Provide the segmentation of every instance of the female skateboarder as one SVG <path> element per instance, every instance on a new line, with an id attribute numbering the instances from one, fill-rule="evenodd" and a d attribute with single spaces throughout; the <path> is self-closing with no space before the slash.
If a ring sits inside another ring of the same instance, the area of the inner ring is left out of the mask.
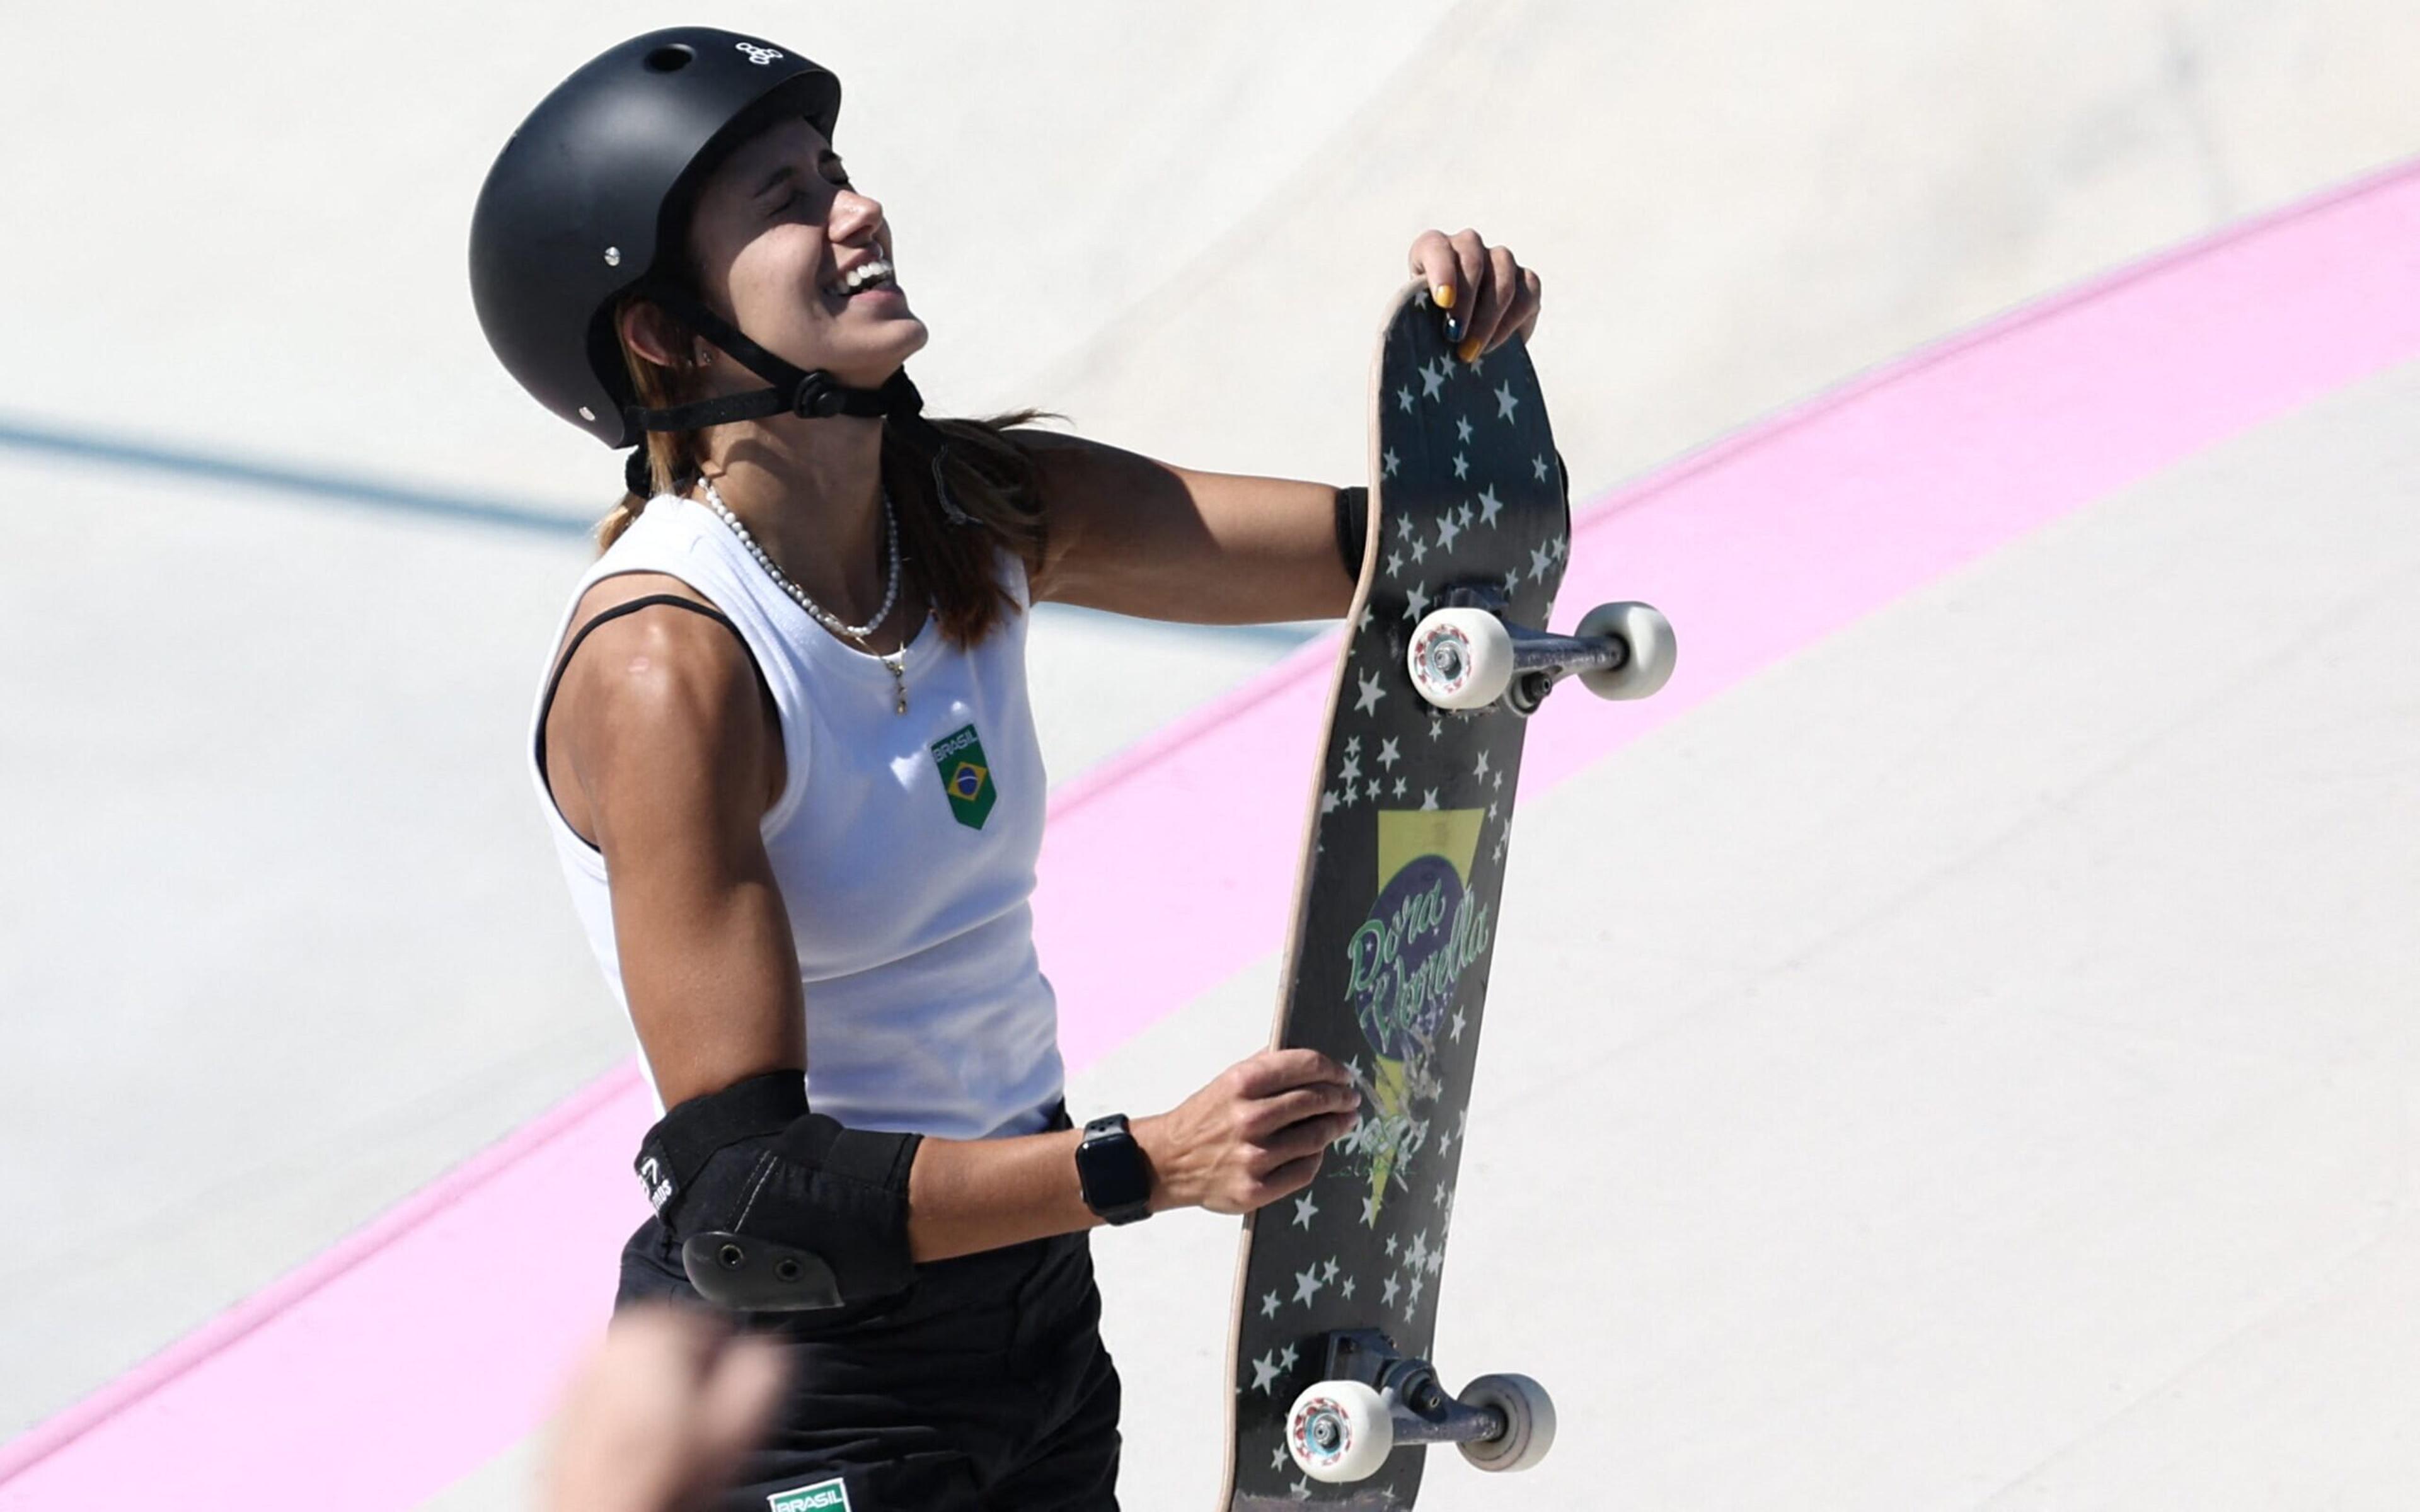
<path id="1" fill-rule="evenodd" d="M 1252 1056 L 1165 1114 L 1068 1125 L 1052 995 L 1032 947 L 1029 904 L 1047 795 L 1022 666 L 1027 607 L 1049 599 L 1156 618 L 1233 623 L 1341 615 L 1361 558 L 1359 505 L 1326 486 L 1188 471 L 1024 424 L 927 420 L 904 363 L 930 339 L 900 283 L 892 228 L 832 147 L 840 85 L 828 70 L 761 39 L 690 27 L 636 38 L 592 60 L 548 96 L 503 150 L 480 195 L 472 231 L 473 294 L 490 345 L 535 398 L 612 447 L 634 447 L 602 555 L 573 590 L 533 721 L 534 774 L 579 915 L 630 1019 L 663 1114 L 636 1160 L 656 1212 L 624 1250 L 620 1298 L 721 1296 L 783 1342 L 793 1371 L 772 1442 L 748 1460 L 730 1507 L 1114 1507 L 1119 1383 L 1099 1338 L 1086 1231 L 1180 1206 L 1244 1213 L 1305 1186 L 1358 1106 L 1343 1068 L 1306 1051 Z M 1419 237 L 1409 256 L 1473 354 L 1535 324 L 1538 279 L 1468 232 Z"/>

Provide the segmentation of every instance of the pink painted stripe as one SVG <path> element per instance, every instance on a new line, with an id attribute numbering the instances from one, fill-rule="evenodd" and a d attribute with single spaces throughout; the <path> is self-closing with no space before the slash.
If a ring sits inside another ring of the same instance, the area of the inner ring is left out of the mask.
<path id="1" fill-rule="evenodd" d="M 1635 707 L 1560 699 L 1533 733 L 1524 779 L 1534 794 L 1819 637 L 2041 524 L 2366 375 L 2420 355 L 2420 164 L 2231 232 L 1920 354 L 1670 468 L 1585 513 L 1565 603 L 1646 596 L 1670 611 L 1683 635 L 1683 669 L 1664 696 Z M 614 1072 L 324 1256 L 0 1452 L 0 1508 L 78 1508 L 163 1491 L 191 1508 L 407 1507 L 474 1469 L 537 1424 L 568 1360 L 601 1323 L 613 1248 L 641 1210 L 623 1167 L 648 1109 L 630 1071 Z M 1062 995 L 1067 1058 L 1079 1069 L 1277 946 L 1283 927 L 1331 647 L 1323 641 L 1066 790 L 1054 800 L 1036 933 Z"/>

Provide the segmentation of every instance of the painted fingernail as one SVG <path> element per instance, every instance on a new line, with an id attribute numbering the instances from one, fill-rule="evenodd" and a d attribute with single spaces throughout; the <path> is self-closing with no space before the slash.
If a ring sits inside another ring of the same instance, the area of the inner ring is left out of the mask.
<path id="1" fill-rule="evenodd" d="M 1480 342 L 1475 336 L 1462 343 L 1456 351 L 1459 360 L 1466 363 L 1475 359 L 1480 353 Z"/>
<path id="2" fill-rule="evenodd" d="M 1450 310 L 1453 306 L 1455 296 L 1453 286 L 1446 285 L 1435 285 L 1434 293 L 1435 301 L 1440 309 Z"/>

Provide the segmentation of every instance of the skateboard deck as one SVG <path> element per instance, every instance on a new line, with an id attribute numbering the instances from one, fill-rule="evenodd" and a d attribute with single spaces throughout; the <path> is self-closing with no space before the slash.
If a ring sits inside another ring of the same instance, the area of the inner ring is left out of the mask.
<path id="1" fill-rule="evenodd" d="M 1404 1443 L 1367 1478 L 1342 1485 L 1308 1478 L 1287 1451 L 1288 1418 L 1299 1392 L 1330 1375 L 1329 1339 L 1347 1331 L 1375 1331 L 1405 1357 L 1426 1360 L 1434 1338 L 1494 944 L 1526 718 L 1499 704 L 1466 713 L 1435 708 L 1413 684 L 1405 656 L 1425 616 L 1450 602 L 1481 602 L 1510 623 L 1544 627 L 1562 579 L 1569 540 L 1568 491 L 1536 377 L 1518 339 L 1466 363 L 1456 358 L 1427 290 L 1413 284 L 1395 297 L 1373 367 L 1368 548 L 1339 656 L 1272 1042 L 1317 1049 L 1351 1069 L 1364 1096 L 1359 1129 L 1329 1149 L 1313 1184 L 1245 1220 L 1235 1289 L 1230 1464 L 1221 1507 L 1411 1507 L 1423 1472 L 1423 1445 Z"/>

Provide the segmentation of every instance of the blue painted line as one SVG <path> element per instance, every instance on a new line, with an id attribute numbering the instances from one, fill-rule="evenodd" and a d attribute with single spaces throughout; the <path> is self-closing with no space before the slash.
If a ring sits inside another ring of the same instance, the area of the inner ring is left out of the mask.
<path id="1" fill-rule="evenodd" d="M 560 538 L 585 536 L 592 527 L 588 521 L 503 501 L 429 491 L 362 477 L 171 448 L 27 423 L 0 414 L 0 445 L 113 466 L 172 473 L 184 478 L 231 484 L 309 497 L 321 501 L 449 521 L 508 529 Z"/>
<path id="2" fill-rule="evenodd" d="M 560 539 L 589 536 L 592 522 L 502 501 L 418 489 L 360 477 L 172 448 L 36 424 L 0 413 L 0 446 L 72 457 L 80 461 L 169 473 L 184 478 L 250 486 L 391 513 L 519 531 Z M 1296 646 L 1326 627 L 1323 625 L 1201 625 L 1115 617 L 1127 627 L 1258 642 L 1278 650 Z M 1060 605 L 1044 605 L 1042 613 L 1112 618 L 1102 611 Z"/>

